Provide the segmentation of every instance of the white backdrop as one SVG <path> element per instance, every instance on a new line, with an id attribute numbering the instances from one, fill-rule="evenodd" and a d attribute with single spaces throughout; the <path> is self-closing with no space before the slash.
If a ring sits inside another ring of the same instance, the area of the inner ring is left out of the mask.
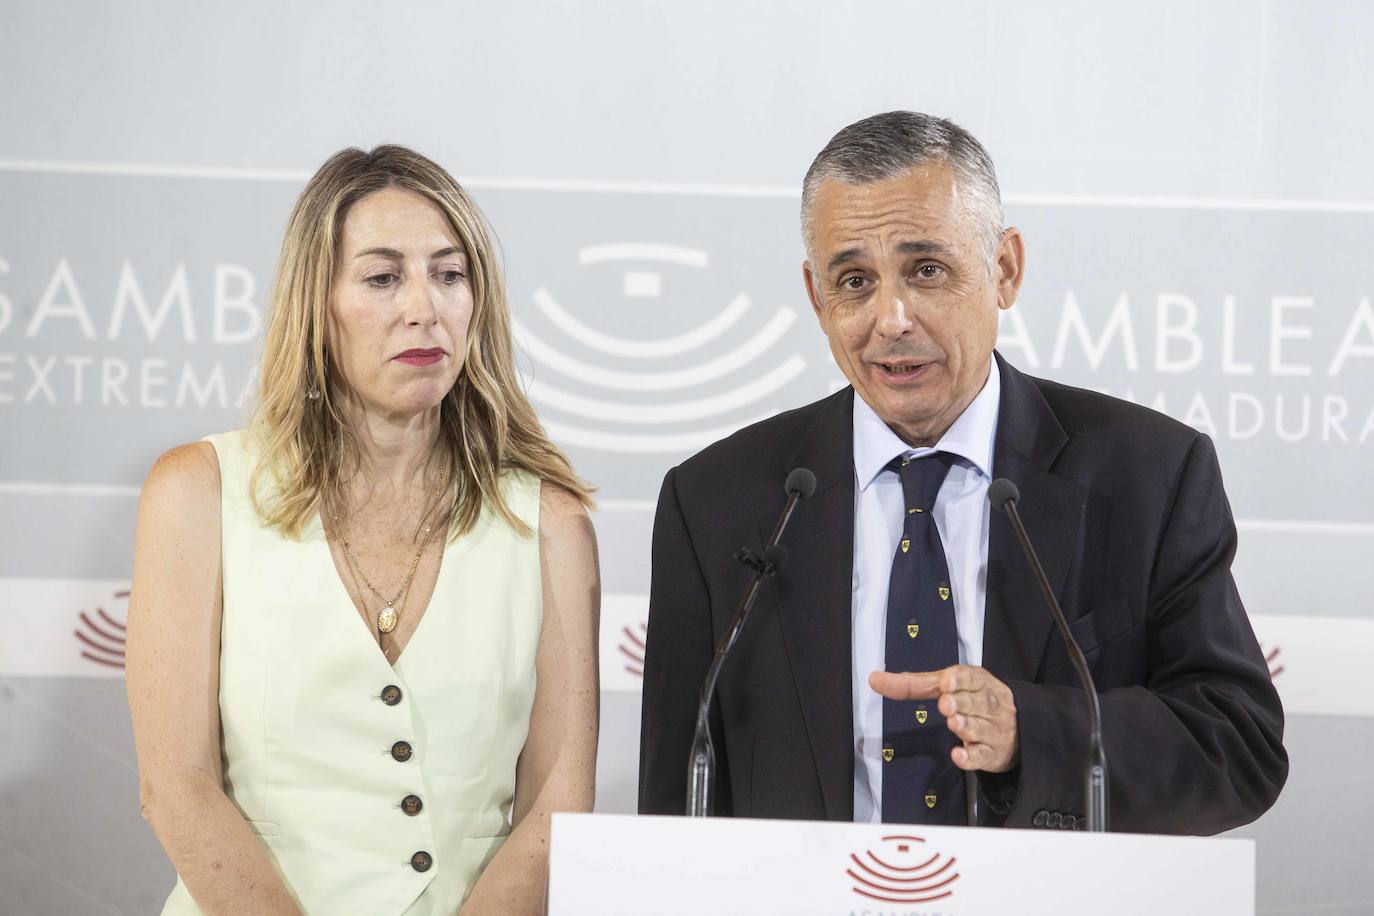
<path id="1" fill-rule="evenodd" d="M 664 470 L 727 430 L 824 395 L 842 383 L 803 295 L 796 211 L 804 167 L 837 128 L 869 113 L 905 107 L 953 117 L 980 137 L 998 163 L 1009 219 L 1026 233 L 1029 273 L 1019 306 L 1003 322 L 1001 350 L 1019 368 L 1153 404 L 1214 436 L 1242 537 L 1236 575 L 1288 709 L 1292 778 L 1274 811 L 1240 834 L 1258 838 L 1260 913 L 1374 913 L 1374 878 L 1360 858 L 1359 826 L 1374 817 L 1374 693 L 1357 675 L 1374 647 L 1374 384 L 1374 119 L 1374 7 L 1359 2 L 1077 3 L 760 3 L 324 4 L 16 3 L 0 6 L 0 749 L 0 914 L 154 912 L 173 881 L 170 867 L 138 814 L 135 765 L 122 684 L 122 640 L 138 482 L 165 447 L 241 424 L 248 408 L 266 292 L 288 207 L 313 169 L 340 146 L 406 142 L 442 162 L 473 190 L 503 241 L 526 381 L 548 429 L 603 492 L 596 522 L 603 555 L 601 810 L 634 809 L 639 675 L 653 501 Z"/>

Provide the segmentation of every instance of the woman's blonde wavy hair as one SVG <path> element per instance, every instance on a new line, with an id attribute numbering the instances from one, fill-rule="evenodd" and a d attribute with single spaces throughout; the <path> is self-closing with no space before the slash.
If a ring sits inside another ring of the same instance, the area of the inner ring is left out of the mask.
<path id="1" fill-rule="evenodd" d="M 436 465 L 448 474 L 420 526 L 447 515 L 450 540 L 470 531 L 486 506 L 522 535 L 531 532 L 502 499 L 501 474 L 517 468 L 564 488 L 590 508 L 592 487 L 575 474 L 566 456 L 548 440 L 516 374 L 507 296 L 492 233 L 476 204 L 442 167 L 406 147 L 385 144 L 367 152 L 351 147 L 332 156 L 307 183 L 289 217 L 276 275 L 261 364 L 258 401 L 250 432 L 261 453 L 249 485 L 255 507 L 265 524 L 296 540 L 322 507 L 339 504 L 344 485 L 361 469 L 361 456 L 356 434 L 341 413 L 327 346 L 326 325 L 343 225 L 350 208 L 365 196 L 386 188 L 401 188 L 423 195 L 443 210 L 466 253 L 474 301 L 462 369 L 455 384 L 441 401 Z"/>

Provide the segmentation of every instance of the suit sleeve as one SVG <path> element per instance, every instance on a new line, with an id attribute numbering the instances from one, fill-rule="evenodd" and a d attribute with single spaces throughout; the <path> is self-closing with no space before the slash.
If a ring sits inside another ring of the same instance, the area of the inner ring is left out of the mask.
<path id="1" fill-rule="evenodd" d="M 714 652 L 710 595 L 679 501 L 677 468 L 665 476 L 657 507 L 652 538 L 650 602 L 642 697 L 639 782 L 639 811 L 643 814 L 685 814 L 688 759 L 695 728 L 699 691 Z M 716 762 L 712 814 L 731 814 L 729 773 L 716 702 L 711 719 Z"/>
<path id="2" fill-rule="evenodd" d="M 1282 743 L 1283 711 L 1229 569 L 1236 549 L 1236 533 L 1212 443 L 1200 434 L 1185 456 L 1155 554 L 1146 614 L 1147 673 L 1144 685 L 1102 690 L 1100 697 L 1109 774 L 1109 819 L 1113 831 L 1213 834 L 1251 821 L 1271 806 L 1287 778 L 1288 762 Z M 1008 826 L 1030 826 L 1038 810 L 1081 815 L 1086 809 L 1086 791 L 1081 773 L 1088 754 L 1086 702 L 1081 689 L 1013 681 L 1021 752 L 1019 780 L 1006 821 Z"/>

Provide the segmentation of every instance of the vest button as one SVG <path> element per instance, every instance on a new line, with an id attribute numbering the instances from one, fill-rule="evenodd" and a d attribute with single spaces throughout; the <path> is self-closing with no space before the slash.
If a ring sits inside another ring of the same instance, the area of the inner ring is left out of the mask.
<path id="1" fill-rule="evenodd" d="M 432 859 L 431 855 L 423 851 L 418 851 L 411 857 L 411 864 L 414 871 L 422 873 L 428 871 L 432 865 Z"/>
<path id="2" fill-rule="evenodd" d="M 387 706 L 396 706 L 402 700 L 402 691 L 397 685 L 388 685 L 381 691 L 380 698 Z"/>
<path id="3" fill-rule="evenodd" d="M 409 760 L 412 755 L 412 747 L 407 741 L 396 741 L 391 748 L 391 755 L 393 759 L 399 762 L 404 762 Z"/>
<path id="4" fill-rule="evenodd" d="M 401 803 L 401 807 L 404 813 L 409 816 L 415 816 L 422 810 L 423 806 L 422 800 L 417 796 L 412 794 L 406 796 Z"/>

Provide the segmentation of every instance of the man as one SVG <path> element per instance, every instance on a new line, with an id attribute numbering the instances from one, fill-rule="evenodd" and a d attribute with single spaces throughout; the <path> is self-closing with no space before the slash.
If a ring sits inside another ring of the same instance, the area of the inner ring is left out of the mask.
<path id="1" fill-rule="evenodd" d="M 722 674 L 711 721 L 717 757 L 716 813 L 740 816 L 1074 828 L 1085 827 L 1086 702 L 1048 610 L 1004 515 L 991 512 L 985 494 L 995 475 L 1019 484 L 1021 514 L 1097 683 L 1111 780 L 1112 830 L 1210 834 L 1251 821 L 1272 804 L 1287 776 L 1282 710 L 1229 571 L 1236 535 L 1209 438 L 1146 408 L 1020 374 L 994 353 L 998 312 L 1013 305 L 1024 274 L 1024 244 L 1016 228 L 1004 229 L 993 163 L 977 140 L 950 121 L 896 111 L 852 124 L 834 137 L 807 171 L 802 202 L 806 289 L 831 351 L 851 386 L 829 398 L 756 424 L 708 448 L 666 474 L 656 515 L 641 738 L 640 809 L 646 813 L 683 813 L 688 755 L 701 680 L 750 572 L 732 558 L 738 546 L 763 543 L 785 500 L 781 484 L 792 467 L 810 467 L 819 483 L 786 532 L 787 565 L 764 590 Z"/>

